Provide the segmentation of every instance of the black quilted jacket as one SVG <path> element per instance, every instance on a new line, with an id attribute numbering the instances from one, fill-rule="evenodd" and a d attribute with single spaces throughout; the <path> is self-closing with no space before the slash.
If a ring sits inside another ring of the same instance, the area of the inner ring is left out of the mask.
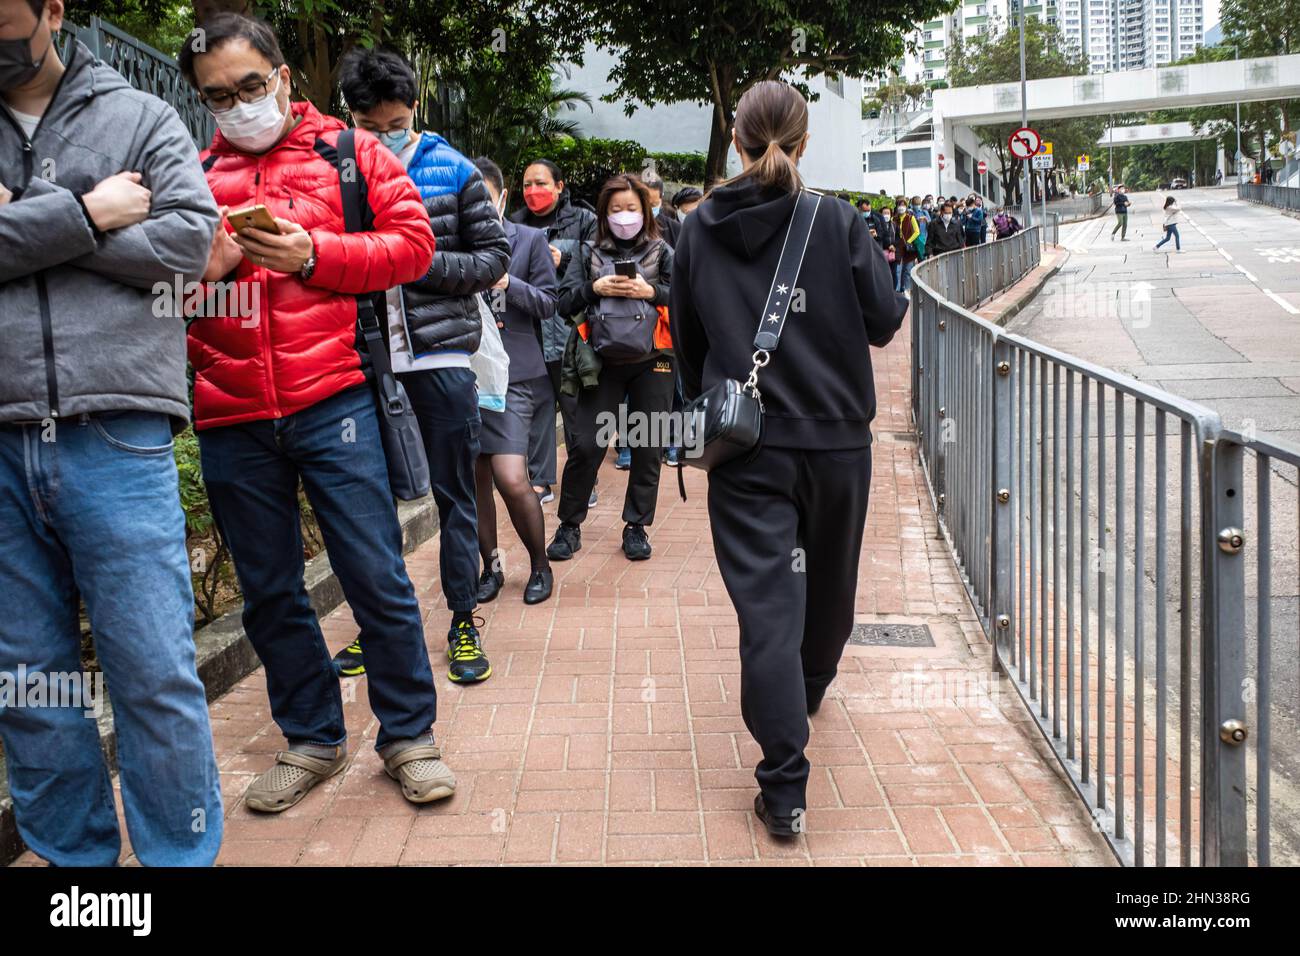
<path id="1" fill-rule="evenodd" d="M 438 135 L 425 132 L 407 169 L 426 206 L 437 245 L 428 275 L 403 287 L 406 322 L 415 357 L 446 351 L 476 352 L 483 330 L 475 295 L 488 289 L 502 277 L 509 265 L 511 248 L 479 170 Z"/>

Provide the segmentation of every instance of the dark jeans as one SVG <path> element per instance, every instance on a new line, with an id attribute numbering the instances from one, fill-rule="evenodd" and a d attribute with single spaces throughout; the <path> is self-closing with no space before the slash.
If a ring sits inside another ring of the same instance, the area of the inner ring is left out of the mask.
<path id="1" fill-rule="evenodd" d="M 0 425 L 0 683 L 23 695 L 38 678 L 51 695 L 6 705 L 0 694 L 0 730 L 19 832 L 34 852 L 57 866 L 111 866 L 117 862 L 121 844 L 113 787 L 99 742 L 97 680 L 82 672 L 78 593 L 84 600 L 103 677 L 111 693 L 125 819 L 135 854 L 145 866 L 209 866 L 217 855 L 223 832 L 222 804 L 204 689 L 196 673 L 191 579 L 169 420 L 165 414 L 135 411 L 78 416 L 49 425 Z M 58 688 L 91 690 L 70 695 Z"/>
<path id="2" fill-rule="evenodd" d="M 479 453 L 481 424 L 474 371 L 466 368 L 448 368 L 404 373 L 398 376 L 406 390 L 418 419 L 430 466 L 432 493 L 439 512 L 440 530 L 440 576 L 444 595 L 452 612 L 470 612 L 476 607 L 479 566 L 476 495 L 474 465 Z"/>
<path id="3" fill-rule="evenodd" d="M 675 384 L 672 358 L 665 356 L 628 364 L 604 364 L 596 386 L 580 391 L 564 470 L 558 516 L 563 523 L 580 525 L 587 515 L 590 496 L 607 447 L 599 443 L 602 422 L 609 416 L 617 417 L 626 394 L 627 414 L 662 415 L 670 411 Z M 642 432 L 661 441 L 637 441 L 631 449 L 631 461 L 622 519 L 628 523 L 651 525 L 654 519 L 661 465 L 662 436 L 648 427 Z"/>
<path id="4" fill-rule="evenodd" d="M 1165 232 L 1163 238 L 1156 244 L 1155 248 L 1159 248 L 1173 238 L 1177 249 L 1181 250 L 1181 241 L 1179 231 L 1176 224 L 1172 224 L 1164 227 Z"/>
<path id="5" fill-rule="evenodd" d="M 361 633 L 370 705 L 380 724 L 376 746 L 421 737 L 436 719 L 436 692 L 423 634 L 421 611 L 403 561 L 401 531 L 389 484 L 372 391 L 358 385 L 290 416 L 199 431 L 203 474 L 216 524 L 230 549 L 244 597 L 243 623 L 248 636 L 265 667 L 272 715 L 290 743 L 340 744 L 347 740 L 339 682 L 303 581 L 304 563 L 298 497 L 300 479 L 319 524 L 329 558 Z"/>
<path id="6" fill-rule="evenodd" d="M 870 446 L 840 451 L 810 451 L 765 447 L 748 463 L 743 456 L 709 472 L 708 510 L 718 566 L 740 622 L 741 716 L 764 754 L 755 774 L 768 808 L 785 816 L 806 809 L 808 708 L 820 702 L 834 676 L 853 623 L 859 556 L 866 518 L 871 472 Z"/>

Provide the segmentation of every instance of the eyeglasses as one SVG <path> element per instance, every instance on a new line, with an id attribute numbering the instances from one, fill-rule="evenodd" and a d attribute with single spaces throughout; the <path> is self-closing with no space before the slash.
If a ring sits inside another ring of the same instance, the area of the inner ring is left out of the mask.
<path id="1" fill-rule="evenodd" d="M 211 94 L 200 94 L 200 100 L 211 113 L 216 114 L 225 112 L 233 108 L 237 100 L 247 104 L 260 103 L 268 94 L 268 89 L 272 81 L 278 74 L 278 68 L 270 73 L 265 79 L 246 84 L 235 91 Z"/>

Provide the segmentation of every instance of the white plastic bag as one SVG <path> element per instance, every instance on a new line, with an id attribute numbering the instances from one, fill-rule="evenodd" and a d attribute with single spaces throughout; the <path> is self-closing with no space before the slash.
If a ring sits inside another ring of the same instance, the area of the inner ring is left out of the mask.
<path id="1" fill-rule="evenodd" d="M 470 364 L 477 377 L 479 407 L 498 412 L 504 411 L 509 382 L 509 357 L 504 348 L 495 316 L 480 293 L 476 298 L 482 322 L 482 335 L 479 349 L 470 356 Z"/>

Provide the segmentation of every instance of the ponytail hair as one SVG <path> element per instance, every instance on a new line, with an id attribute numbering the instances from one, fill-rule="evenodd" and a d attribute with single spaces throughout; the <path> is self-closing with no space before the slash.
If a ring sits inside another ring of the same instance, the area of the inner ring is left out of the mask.
<path id="1" fill-rule="evenodd" d="M 797 169 L 796 158 L 808 130 L 808 110 L 806 101 L 792 86 L 780 81 L 769 80 L 759 82 L 745 92 L 738 103 L 735 121 L 736 141 L 745 154 L 754 161 L 750 167 L 722 184 L 727 185 L 750 179 L 764 189 L 780 189 L 789 193 L 797 192 L 802 186 L 802 179 Z"/>

